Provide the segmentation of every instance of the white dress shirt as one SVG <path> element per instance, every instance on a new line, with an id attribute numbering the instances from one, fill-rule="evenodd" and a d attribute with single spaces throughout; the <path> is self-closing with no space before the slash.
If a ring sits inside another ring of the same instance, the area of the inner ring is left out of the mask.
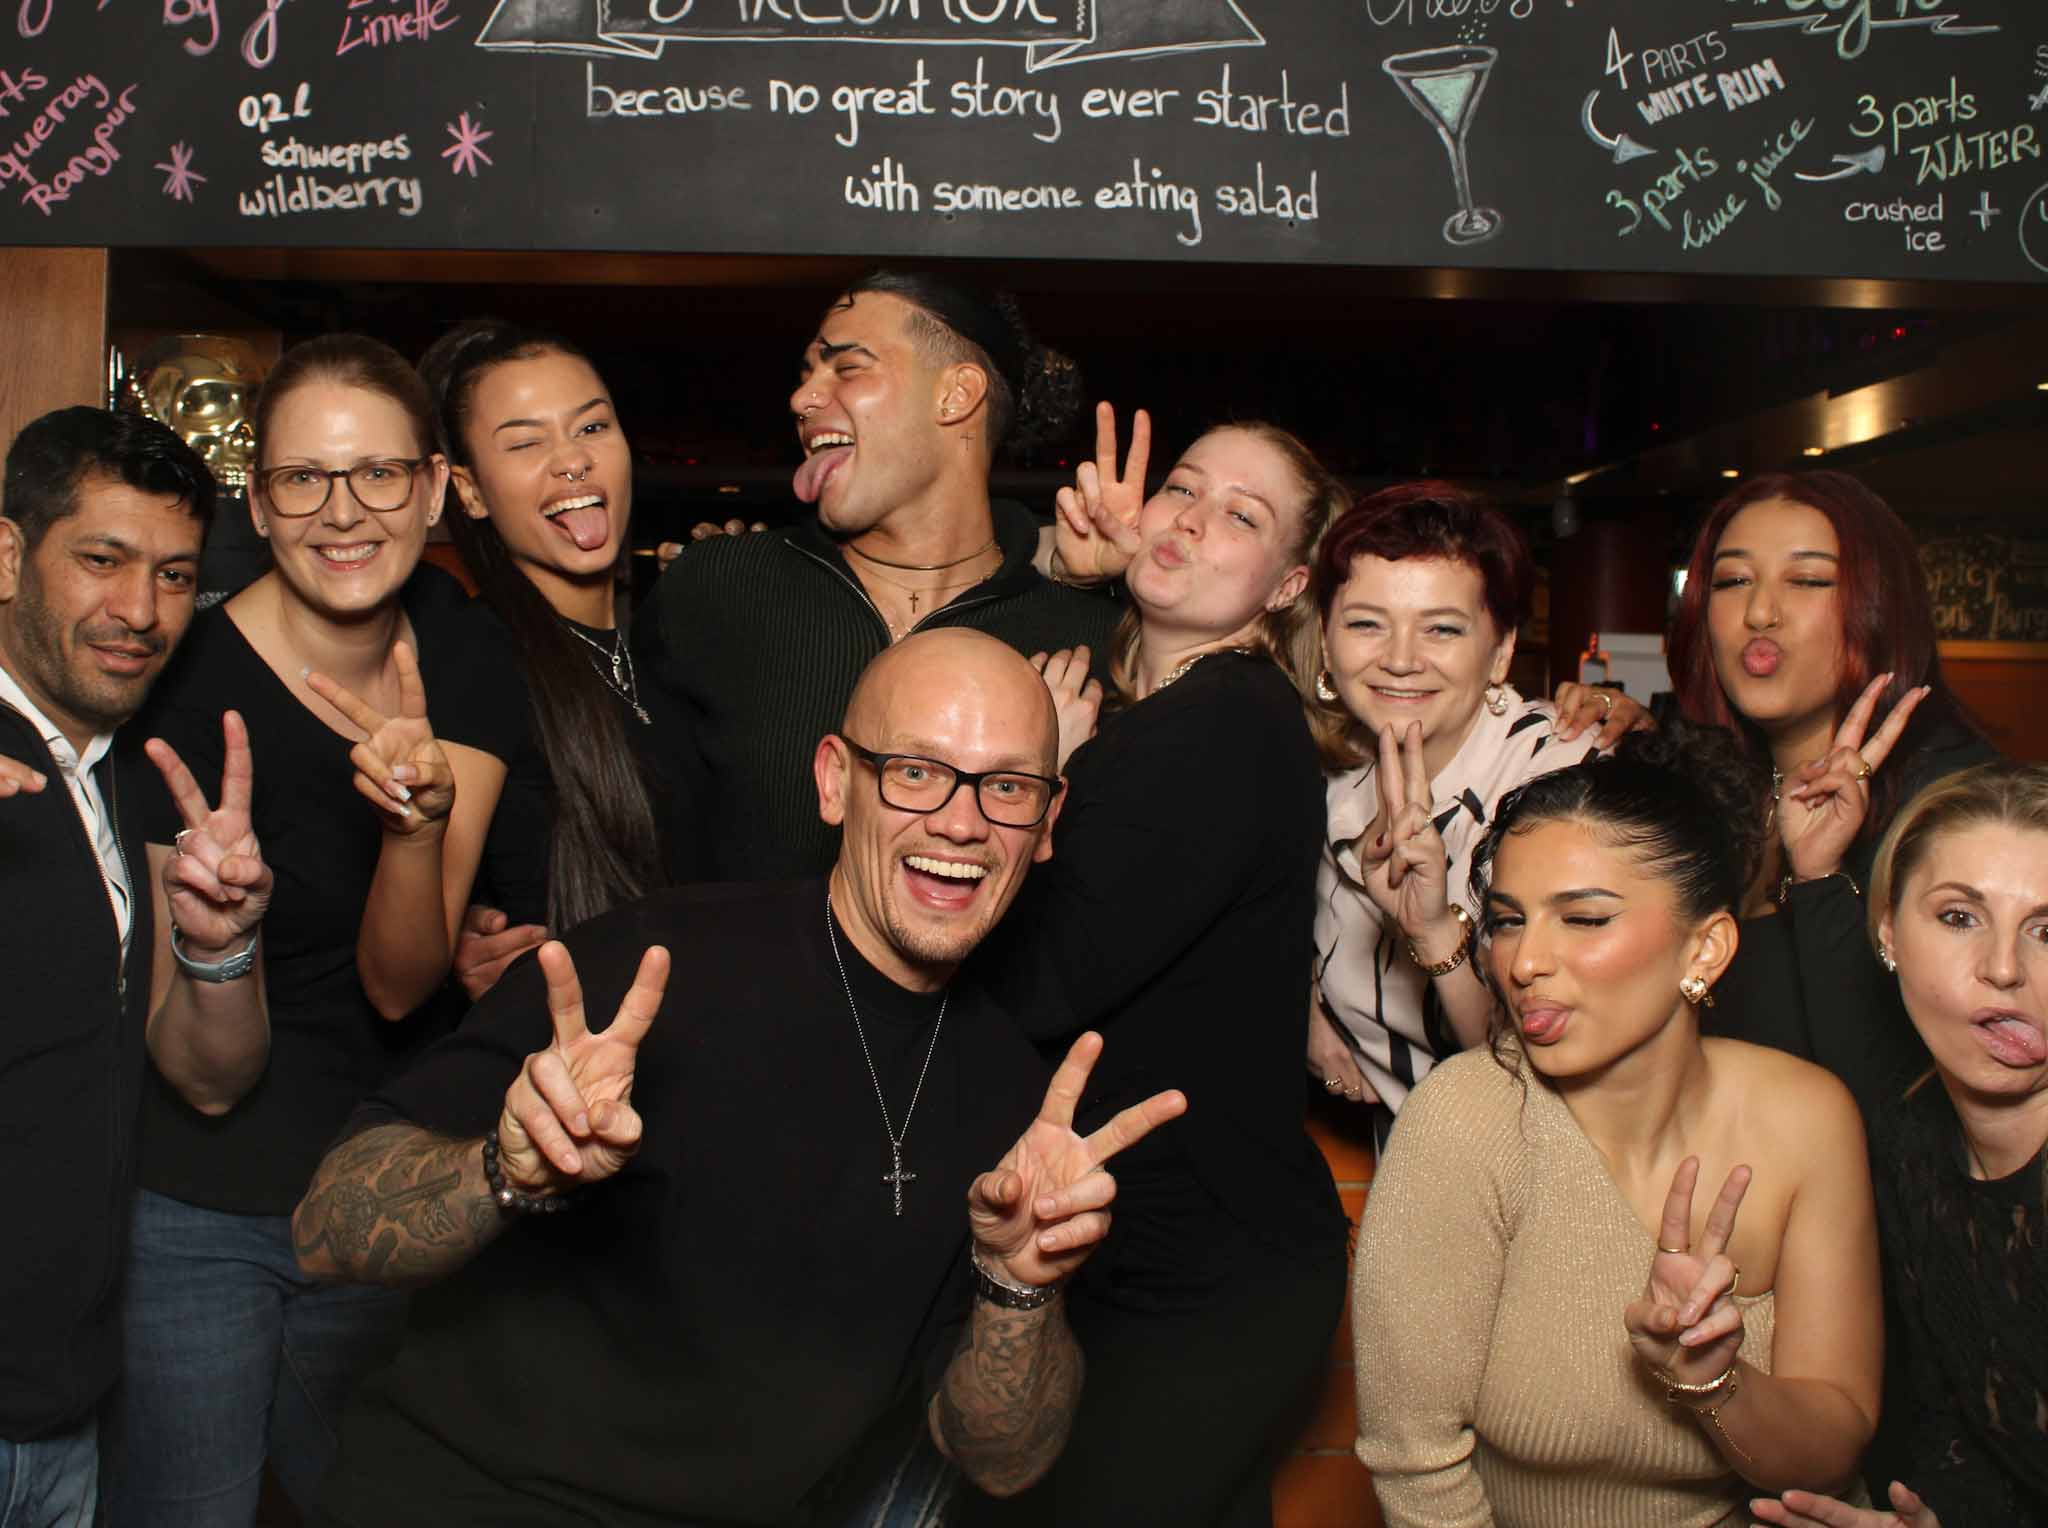
<path id="1" fill-rule="evenodd" d="M 0 662 L 0 703 L 10 706 L 37 727 L 71 795 L 89 843 L 94 847 L 115 917 L 123 962 L 127 955 L 132 918 L 132 889 L 116 836 L 116 828 L 92 772 L 112 747 L 113 733 L 95 735 L 81 755 L 58 728 L 38 708 L 4 665 Z"/>

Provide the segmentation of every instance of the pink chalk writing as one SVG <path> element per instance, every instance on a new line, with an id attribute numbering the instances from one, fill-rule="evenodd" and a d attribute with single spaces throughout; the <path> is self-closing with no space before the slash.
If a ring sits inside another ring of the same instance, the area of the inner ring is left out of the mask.
<path id="1" fill-rule="evenodd" d="M 378 47 L 405 41 L 428 41 L 437 33 L 455 25 L 460 19 L 458 15 L 447 13 L 451 0 L 389 0 L 389 8 L 373 10 L 368 15 L 358 13 L 377 4 L 377 0 L 349 0 L 343 19 L 343 27 L 336 51 L 337 56 L 363 46 Z"/>

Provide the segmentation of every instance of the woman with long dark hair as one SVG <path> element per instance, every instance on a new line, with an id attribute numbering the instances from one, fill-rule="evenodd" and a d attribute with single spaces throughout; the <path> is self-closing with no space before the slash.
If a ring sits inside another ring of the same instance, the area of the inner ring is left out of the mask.
<path id="1" fill-rule="evenodd" d="M 1352 1301 L 1360 1457 L 1371 1471 L 1388 1528 L 1507 1523 L 1533 1528 L 1653 1523 L 1674 1528 L 1736 1528 L 1756 1490 L 1836 1489 L 1851 1481 L 1876 1417 L 1881 1363 L 1878 1259 L 1862 1132 L 1847 1092 L 1813 1066 L 1764 1048 L 1701 1036 L 1700 1021 L 1740 937 L 1734 913 L 1760 847 L 1756 775 L 1723 733 L 1683 726 L 1622 742 L 1616 756 L 1540 776 L 1507 796 L 1473 867 L 1485 939 L 1478 953 L 1503 1004 L 1493 1043 L 1439 1063 L 1406 1102 L 1375 1178 L 1359 1232 Z"/>
<path id="2" fill-rule="evenodd" d="M 523 669 L 531 696 L 534 769 L 517 771 L 489 842 L 470 932 L 485 938 L 459 961 L 473 997 L 486 988 L 512 956 L 621 902 L 692 876 L 688 772 L 695 759 L 680 713 L 658 685 L 644 684 L 616 612 L 616 572 L 626 544 L 633 503 L 632 460 L 611 397 L 589 358 L 564 338 L 482 319 L 451 329 L 422 356 L 421 368 L 436 399 L 458 512 L 450 517 L 451 536 L 485 603 L 514 639 L 503 660 Z"/>
<path id="3" fill-rule="evenodd" d="M 1698 534 L 1669 644 L 1670 668 L 1684 716 L 1728 729 L 1772 777 L 1763 860 L 1742 904 L 1743 950 L 1724 983 L 1725 1013 L 1709 1019 L 1712 1031 L 1773 1044 L 1823 1063 L 1865 1100 L 1925 1056 L 1901 1008 L 1868 954 L 1862 901 L 1877 844 L 1899 803 L 1934 779 L 1994 756 L 1944 682 L 1924 575 L 1909 531 L 1884 501 L 1848 474 L 1820 471 L 1762 476 L 1744 483 L 1717 504 Z M 1850 1037 L 1812 1016 L 1844 1003 L 1869 1014 L 1869 1025 Z"/>

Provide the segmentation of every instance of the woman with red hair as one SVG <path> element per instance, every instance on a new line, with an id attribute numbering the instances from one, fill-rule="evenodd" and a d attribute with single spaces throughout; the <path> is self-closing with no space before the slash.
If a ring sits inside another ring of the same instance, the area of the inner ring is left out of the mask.
<path id="1" fill-rule="evenodd" d="M 1587 758 L 1606 736 L 1570 743 L 1553 707 L 1524 699 L 1506 682 L 1518 629 L 1528 612 L 1535 571 L 1522 536 L 1504 516 L 1447 482 L 1419 481 L 1389 487 L 1361 501 L 1331 527 L 1317 559 L 1311 584 L 1321 618 L 1324 665 L 1316 683 L 1315 727 L 1327 769 L 1327 827 L 1318 880 L 1315 985 L 1309 1018 L 1309 1068 L 1332 1094 L 1371 1104 L 1381 1144 L 1402 1102 L 1437 1059 L 1483 1039 L 1494 1003 L 1469 956 L 1473 918 L 1464 903 L 1471 858 L 1500 799 L 1526 780 Z M 1590 694 L 1580 708 L 1604 719 Z"/>
<path id="2" fill-rule="evenodd" d="M 1846 473 L 1815 471 L 1761 476 L 1742 484 L 1715 507 L 1697 536 L 1669 646 L 1670 670 L 1684 716 L 1731 729 L 1773 779 L 1765 860 L 1743 906 L 1741 950 L 1722 985 L 1720 1032 L 1773 1045 L 1821 1062 L 1842 1077 L 1867 1107 L 1897 1075 L 1926 1060 L 1895 997 L 1888 996 L 1864 937 L 1863 896 L 1877 845 L 1899 805 L 1931 781 L 1995 756 L 1943 681 L 1925 578 L 1910 532 L 1882 499 Z"/>

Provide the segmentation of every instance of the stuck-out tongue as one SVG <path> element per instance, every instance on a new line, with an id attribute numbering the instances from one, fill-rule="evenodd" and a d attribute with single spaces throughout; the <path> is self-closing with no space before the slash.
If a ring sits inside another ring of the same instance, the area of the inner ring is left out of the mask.
<path id="1" fill-rule="evenodd" d="M 837 447 L 819 451 L 807 457 L 795 472 L 792 484 L 795 495 L 800 501 L 807 504 L 816 502 L 826 479 L 834 468 L 851 455 L 853 447 Z"/>
<path id="2" fill-rule="evenodd" d="M 1767 677 L 1774 673 L 1780 664 L 1783 653 L 1774 644 L 1756 643 L 1745 648 L 1741 658 L 1746 672 L 1755 677 Z"/>
<path id="3" fill-rule="evenodd" d="M 607 510 L 603 504 L 564 511 L 554 517 L 554 524 L 568 535 L 580 550 L 593 550 L 604 545 L 610 534 L 610 524 Z"/>
<path id="4" fill-rule="evenodd" d="M 2048 1040 L 2036 1026 L 2014 1018 L 1993 1020 L 1985 1026 L 1989 1033 L 1994 1053 L 2009 1064 L 2034 1065 L 2048 1059 Z"/>

